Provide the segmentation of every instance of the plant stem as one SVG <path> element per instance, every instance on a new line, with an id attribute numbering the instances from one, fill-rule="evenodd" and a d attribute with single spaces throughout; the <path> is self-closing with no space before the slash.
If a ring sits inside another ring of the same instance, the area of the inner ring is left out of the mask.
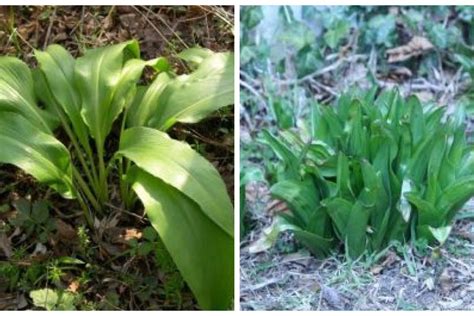
<path id="1" fill-rule="evenodd" d="M 87 222 L 91 229 L 94 229 L 94 221 L 90 214 L 89 209 L 87 205 L 84 201 L 82 195 L 81 197 L 80 192 L 77 192 L 77 198 L 80 204 Z"/>
<path id="2" fill-rule="evenodd" d="M 87 143 L 83 145 L 87 156 L 89 160 L 91 168 L 93 180 L 94 182 L 94 190 L 97 196 L 98 192 L 99 182 L 98 178 L 97 169 L 95 165 L 95 162 L 91 147 L 90 147 L 89 143 L 85 142 Z"/>
<path id="3" fill-rule="evenodd" d="M 98 182 L 96 173 L 94 168 L 94 161 L 92 157 L 92 153 L 89 145 L 88 150 L 86 147 L 86 152 L 89 156 L 91 168 L 93 168 L 93 174 L 89 169 L 87 164 L 82 154 L 81 148 L 76 137 L 70 127 L 64 114 L 60 108 L 55 104 L 55 108 L 62 125 L 67 134 L 71 141 L 76 152 L 76 154 L 89 182 L 93 187 L 97 195 L 98 187 Z"/>
<path id="4" fill-rule="evenodd" d="M 126 182 L 123 178 L 123 176 L 127 173 L 129 165 L 129 160 L 125 158 L 121 157 L 118 161 L 119 166 L 118 164 L 119 178 L 120 178 L 119 182 L 121 195 L 124 205 L 128 208 L 129 208 L 129 199 L 130 197 L 128 184 Z M 126 108 L 123 115 L 121 125 L 120 134 L 120 138 L 124 131 L 128 112 L 128 108 Z M 127 165 L 124 169 L 124 163 L 127 163 Z"/>
<path id="5" fill-rule="evenodd" d="M 92 205 L 95 210 L 102 213 L 102 208 L 90 190 L 87 184 L 82 177 L 76 168 L 73 165 L 73 174 L 77 182 L 81 189 L 87 197 L 89 201 Z"/>
<path id="6" fill-rule="evenodd" d="M 99 144 L 99 143 L 96 139 L 96 144 L 99 162 L 99 199 L 102 204 L 106 202 L 108 199 L 108 190 L 107 175 L 107 171 L 105 167 L 104 156 L 104 146 L 103 144 Z"/>

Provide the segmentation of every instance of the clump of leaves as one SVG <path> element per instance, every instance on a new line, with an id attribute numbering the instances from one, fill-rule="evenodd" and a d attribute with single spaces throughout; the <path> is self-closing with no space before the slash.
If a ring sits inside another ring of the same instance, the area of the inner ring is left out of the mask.
<path id="1" fill-rule="evenodd" d="M 366 93 L 350 93 L 342 95 L 335 106 L 313 105 L 309 132 L 279 131 L 279 138 L 264 130 L 264 141 L 273 149 L 279 160 L 272 179 L 271 191 L 274 196 L 286 202 L 291 212 L 281 214 L 280 230 L 291 230 L 297 239 L 317 256 L 327 255 L 338 243 L 343 243 L 349 256 L 356 259 L 366 251 L 371 252 L 380 251 L 391 242 L 424 239 L 431 243 L 437 242 L 443 244 L 449 235 L 454 217 L 468 199 L 474 195 L 474 152 L 472 146 L 466 145 L 463 107 L 459 106 L 455 115 L 447 116 L 444 112 L 444 108 L 433 105 L 423 106 L 414 95 L 404 100 L 397 91 L 384 91 L 376 98 L 376 88 Z"/>
<path id="2" fill-rule="evenodd" d="M 183 51 L 180 55 L 195 70 L 188 74 L 177 75 L 163 57 L 146 61 L 141 59 L 138 42 L 134 40 L 110 46 L 89 50 L 76 60 L 60 45 L 51 45 L 44 51 L 34 51 L 39 66 L 31 70 L 21 59 L 0 56 L 0 162 L 16 165 L 68 199 L 76 199 L 81 207 L 90 229 L 94 229 L 94 222 L 107 216 L 107 205 L 110 201 L 110 179 L 119 178 L 121 196 L 124 205 L 130 209 L 137 197 L 142 201 L 152 225 L 157 231 L 183 277 L 204 309 L 225 309 L 230 306 L 233 295 L 233 208 L 224 183 L 215 167 L 186 144 L 169 138 L 167 132 L 176 122 L 195 123 L 219 108 L 233 103 L 233 53 L 215 53 L 207 49 L 195 48 Z M 154 79 L 147 85 L 138 84 L 146 67 L 154 71 Z M 54 134 L 61 129 L 71 147 L 67 148 Z M 119 149 L 110 151 L 112 138 L 118 139 Z M 115 171 L 118 177 L 111 177 Z"/>

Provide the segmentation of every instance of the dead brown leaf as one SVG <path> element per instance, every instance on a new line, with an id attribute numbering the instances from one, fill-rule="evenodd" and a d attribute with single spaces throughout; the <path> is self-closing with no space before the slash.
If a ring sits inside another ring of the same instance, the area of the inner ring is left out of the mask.
<path id="1" fill-rule="evenodd" d="M 76 240 L 77 236 L 77 234 L 74 228 L 70 225 L 62 220 L 58 218 L 57 218 L 55 222 L 58 236 L 61 240 L 72 240 L 72 241 Z"/>
<path id="2" fill-rule="evenodd" d="M 457 286 L 454 281 L 452 276 L 451 275 L 449 268 L 445 268 L 441 274 L 439 278 L 439 283 L 443 292 L 445 293 L 449 293 L 452 290 Z"/>
<path id="3" fill-rule="evenodd" d="M 275 216 L 276 214 L 285 212 L 289 211 L 288 207 L 286 203 L 286 202 L 279 200 L 272 200 L 269 204 L 267 208 L 267 212 L 268 212 L 270 216 Z"/>
<path id="4" fill-rule="evenodd" d="M 381 273 L 384 268 L 382 265 L 377 265 L 373 266 L 370 270 L 372 274 L 377 275 Z"/>
<path id="5" fill-rule="evenodd" d="M 68 291 L 73 293 L 77 293 L 78 290 L 80 286 L 80 283 L 76 280 L 74 280 L 70 282 L 67 289 Z"/>
<path id="6" fill-rule="evenodd" d="M 384 260 L 381 264 L 375 265 L 370 269 L 371 273 L 375 275 L 377 275 L 381 273 L 385 268 L 388 268 L 392 266 L 398 259 L 398 257 L 395 252 L 391 251 L 389 251 L 386 256 Z"/>
<path id="7" fill-rule="evenodd" d="M 401 77 L 408 78 L 413 76 L 413 74 L 411 70 L 409 68 L 405 67 L 398 67 L 393 70 L 393 75 L 398 76 L 396 77 Z"/>
<path id="8" fill-rule="evenodd" d="M 0 232 L 0 248 L 3 252 L 6 257 L 9 258 L 10 258 L 12 254 L 11 243 L 10 239 L 8 238 L 6 234 L 2 232 L 1 234 Z"/>
<path id="9" fill-rule="evenodd" d="M 433 44 L 429 40 L 424 37 L 418 36 L 414 36 L 410 41 L 410 42 L 405 45 L 386 50 L 386 53 L 389 63 L 393 63 L 407 60 L 413 57 L 421 55 L 434 48 Z"/>
<path id="10" fill-rule="evenodd" d="M 0 310 L 5 310 L 10 309 L 16 307 L 17 303 L 17 298 L 15 294 L 1 293 L 0 294 Z"/>
<path id="11" fill-rule="evenodd" d="M 112 15 L 107 15 L 102 21 L 102 27 L 106 30 L 108 31 L 111 30 L 114 25 L 114 23 Z"/>
<path id="12" fill-rule="evenodd" d="M 143 234 L 142 233 L 142 232 L 136 229 L 132 228 L 133 229 L 124 229 L 124 230 L 121 236 L 125 241 L 128 241 L 134 239 L 141 239 Z"/>

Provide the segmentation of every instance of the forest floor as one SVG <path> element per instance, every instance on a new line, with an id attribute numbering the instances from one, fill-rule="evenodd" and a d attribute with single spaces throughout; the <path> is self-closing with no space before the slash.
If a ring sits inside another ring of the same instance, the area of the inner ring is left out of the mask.
<path id="1" fill-rule="evenodd" d="M 90 233 L 85 226 L 78 206 L 73 202 L 60 199 L 43 186 L 38 186 L 32 178 L 13 166 L 0 165 L 0 310 L 15 310 L 36 309 L 29 294 L 32 290 L 51 288 L 65 299 L 73 298 L 57 308 L 91 310 L 155 310 L 198 309 L 195 299 L 183 280 L 166 250 L 150 226 L 140 207 L 135 210 L 124 210 L 115 204 L 110 206 L 111 217 L 105 219 L 108 223 L 100 234 L 103 238 L 98 242 L 90 239 Z M 185 66 L 175 55 L 187 47 L 201 46 L 216 51 L 234 51 L 234 7 L 206 6 L 42 6 L 0 7 L 0 55 L 16 56 L 34 67 L 33 49 L 43 49 L 52 43 L 61 44 L 76 58 L 87 49 L 137 38 L 140 44 L 142 58 L 149 59 L 161 56 L 168 58 L 175 69 L 182 73 Z M 191 125 L 178 124 L 169 132 L 173 138 L 187 142 L 215 165 L 224 178 L 229 194 L 233 199 L 234 185 L 234 106 L 228 106 L 199 123 Z M 13 220 L 25 209 L 35 211 L 49 218 L 47 222 L 38 224 L 27 218 L 20 221 Z"/>

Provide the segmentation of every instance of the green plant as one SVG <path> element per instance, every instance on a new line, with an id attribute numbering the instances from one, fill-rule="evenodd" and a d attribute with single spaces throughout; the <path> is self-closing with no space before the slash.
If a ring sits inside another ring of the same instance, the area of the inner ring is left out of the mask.
<path id="1" fill-rule="evenodd" d="M 299 241 L 318 256 L 327 255 L 337 244 L 337 240 L 344 243 L 348 256 L 355 259 L 366 251 L 370 253 L 382 250 L 391 242 L 424 239 L 431 243 L 437 241 L 442 245 L 448 237 L 455 214 L 474 193 L 474 152 L 472 147 L 466 144 L 464 132 L 464 111 L 461 105 L 453 116 L 447 116 L 442 108 L 434 105 L 424 107 L 414 95 L 404 100 L 397 91 L 384 91 L 376 98 L 376 88 L 364 93 L 348 93 L 341 96 L 335 106 L 313 105 L 309 132 L 280 131 L 280 138 L 264 130 L 264 141 L 274 150 L 279 162 L 274 173 L 269 176 L 272 182 L 271 193 L 277 198 L 286 201 L 291 212 L 281 214 L 285 221 L 282 227 L 291 230 Z"/>
<path id="2" fill-rule="evenodd" d="M 205 309 L 224 309 L 230 306 L 233 294 L 233 218 L 232 205 L 223 181 L 214 166 L 185 144 L 170 138 L 166 132 L 177 122 L 194 123 L 221 107 L 233 103 L 233 53 L 215 53 L 207 49 L 193 48 L 178 55 L 196 69 L 190 74 L 176 75 L 164 57 L 146 61 L 141 59 L 138 42 L 133 40 L 111 46 L 89 50 L 81 57 L 75 59 L 61 46 L 51 45 L 44 51 L 34 51 L 39 67 L 31 69 L 18 58 L 0 56 L 0 162 L 16 165 L 61 194 L 65 198 L 78 200 L 91 230 L 96 219 L 106 216 L 109 196 L 111 173 L 118 172 L 120 191 L 124 205 L 130 208 L 135 200 L 134 192 L 142 202 L 152 225 L 156 229 L 184 278 L 194 293 L 201 307 Z M 138 84 L 145 66 L 155 71 L 155 77 L 149 85 Z M 54 134 L 59 129 L 63 130 L 71 145 L 69 150 Z"/>
<path id="3" fill-rule="evenodd" d="M 43 243 L 47 241 L 48 233 L 54 229 L 54 225 L 53 222 L 49 221 L 49 206 L 47 201 L 37 201 L 33 202 L 22 198 L 15 202 L 16 209 L 18 210 L 17 216 L 9 221 L 15 226 L 24 228 L 26 236 L 29 236 L 35 232 L 39 242 Z"/>
<path id="4" fill-rule="evenodd" d="M 56 310 L 75 310 L 76 296 L 72 293 L 67 292 L 60 290 L 56 290 L 45 288 L 46 289 L 35 290 L 30 292 L 30 296 L 32 299 L 35 306 L 43 308 L 49 311 Z"/>

